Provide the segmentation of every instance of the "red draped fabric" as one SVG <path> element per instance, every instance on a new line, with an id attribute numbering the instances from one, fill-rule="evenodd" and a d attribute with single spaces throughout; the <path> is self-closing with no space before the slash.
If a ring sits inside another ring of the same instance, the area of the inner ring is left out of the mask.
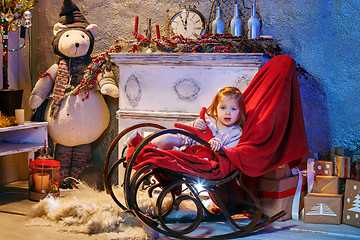
<path id="1" fill-rule="evenodd" d="M 243 134 L 239 143 L 235 148 L 224 149 L 230 161 L 243 171 L 246 175 L 256 177 L 264 174 L 277 167 L 286 163 L 293 167 L 301 163 L 302 157 L 308 154 L 308 148 L 303 117 L 300 94 L 295 63 L 293 59 L 286 55 L 280 55 L 272 59 L 263 66 L 256 75 L 248 87 L 244 92 L 247 120 L 243 130 Z"/>
<path id="2" fill-rule="evenodd" d="M 142 150 L 135 162 L 135 169 L 139 168 L 145 164 L 152 163 L 158 166 L 180 172 L 182 172 L 208 179 L 220 179 L 225 177 L 234 170 L 238 168 L 249 177 L 256 177 L 262 175 L 281 165 L 288 163 L 291 167 L 299 164 L 303 156 L 308 155 L 308 149 L 305 131 L 302 109 L 295 62 L 292 58 L 286 55 L 279 55 L 270 60 L 262 66 L 244 93 L 247 120 L 243 130 L 243 134 L 237 146 L 233 148 L 225 149 L 226 157 L 220 156 L 220 161 L 207 160 L 198 156 L 172 150 L 161 151 L 148 145 Z M 128 157 L 134 149 L 129 147 Z"/>

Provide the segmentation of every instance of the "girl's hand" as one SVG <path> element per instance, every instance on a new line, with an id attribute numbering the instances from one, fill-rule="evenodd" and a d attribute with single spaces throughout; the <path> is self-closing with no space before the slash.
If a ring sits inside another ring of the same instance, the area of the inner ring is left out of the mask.
<path id="1" fill-rule="evenodd" d="M 197 119 L 196 119 L 194 123 L 194 127 L 199 130 L 204 130 L 206 129 L 206 125 L 205 121 L 199 118 Z"/>
<path id="2" fill-rule="evenodd" d="M 221 150 L 219 149 L 223 146 L 222 145 L 219 139 L 213 138 L 209 141 L 210 146 L 212 150 L 212 151 L 216 151 Z"/>

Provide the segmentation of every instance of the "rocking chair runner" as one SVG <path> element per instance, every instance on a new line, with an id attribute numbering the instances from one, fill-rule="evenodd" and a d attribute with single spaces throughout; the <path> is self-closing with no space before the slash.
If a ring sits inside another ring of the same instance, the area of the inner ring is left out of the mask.
<path id="1" fill-rule="evenodd" d="M 308 152 L 295 63 L 293 59 L 286 55 L 282 55 L 273 58 L 260 69 L 244 93 L 246 108 L 247 121 L 243 129 L 243 134 L 238 145 L 234 148 L 224 149 L 218 153 L 214 153 L 215 158 L 210 161 L 194 155 L 172 150 L 162 151 L 147 145 L 151 140 L 163 134 L 174 133 L 185 135 L 208 147 L 208 143 L 192 133 L 178 129 L 165 129 L 160 125 L 148 123 L 135 125 L 121 132 L 114 140 L 107 153 L 104 166 L 104 184 L 107 191 L 121 208 L 129 211 L 136 215 L 142 222 L 158 232 L 175 238 L 188 239 L 197 239 L 191 233 L 198 227 L 202 220 L 224 216 L 238 231 L 207 237 L 211 239 L 227 239 L 240 237 L 251 233 L 278 219 L 286 213 L 282 211 L 271 217 L 263 216 L 261 204 L 253 192 L 242 181 L 241 175 L 257 177 L 283 164 L 287 163 L 292 167 L 297 165 Z M 111 178 L 118 165 L 126 161 L 126 157 L 122 157 L 109 168 L 109 159 L 118 141 L 128 133 L 140 127 L 153 127 L 161 130 L 144 139 L 134 148 L 128 150 L 128 162 L 124 182 L 124 195 L 127 208 L 116 197 L 111 186 Z M 231 187 L 241 187 L 250 197 L 253 202 L 253 209 L 242 209 L 252 216 L 252 220 L 244 225 L 244 221 L 236 221 L 233 213 L 239 213 L 235 207 L 241 203 L 233 194 L 233 189 L 227 192 L 229 196 L 224 196 L 223 190 L 220 195 L 218 189 L 231 183 Z M 178 210 L 182 201 L 192 201 L 196 207 L 196 215 L 186 228 L 178 230 L 168 227 L 169 217 L 174 209 Z M 149 214 L 142 210 L 138 203 L 137 194 L 140 188 L 150 176 L 154 176 L 159 182 L 149 187 L 149 198 L 154 197 L 156 190 L 162 189 L 156 199 L 156 213 Z M 221 213 L 213 213 L 205 207 L 195 186 L 200 181 L 204 183 L 204 187 L 212 199 L 221 210 Z M 171 195 L 171 203 L 168 207 L 164 201 Z M 131 170 L 136 168 L 136 173 L 131 177 Z M 181 191 L 184 184 L 189 191 Z"/>

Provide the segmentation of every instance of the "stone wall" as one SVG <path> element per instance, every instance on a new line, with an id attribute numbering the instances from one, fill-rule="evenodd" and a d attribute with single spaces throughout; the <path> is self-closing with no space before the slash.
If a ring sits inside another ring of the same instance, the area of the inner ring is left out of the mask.
<path id="1" fill-rule="evenodd" d="M 262 33 L 271 35 L 281 41 L 284 53 L 289 54 L 310 73 L 299 77 L 307 133 L 310 150 L 319 152 L 324 156 L 328 156 L 330 147 L 339 146 L 347 146 L 354 150 L 360 143 L 360 123 L 358 102 L 360 102 L 358 74 L 359 42 L 360 28 L 356 20 L 360 14 L 359 3 L 355 0 L 334 1 L 328 0 L 307 1 L 301 0 L 279 0 L 273 1 L 257 0 L 257 7 L 263 23 Z M 94 55 L 110 49 L 115 39 L 119 38 L 132 39 L 135 16 L 139 16 L 139 33 L 147 28 L 147 18 L 152 18 L 152 25 L 159 24 L 162 34 L 166 34 L 166 25 L 173 14 L 182 8 L 178 4 L 185 1 L 155 0 L 74 0 L 90 23 L 97 23 L 102 31 L 97 34 Z M 34 14 L 34 19 L 32 31 L 32 76 L 33 82 L 57 60 L 51 48 L 52 35 L 52 27 L 57 21 L 62 0 L 38 1 Z M 106 97 L 107 102 L 112 114 L 112 120 L 108 129 L 99 140 L 93 144 L 95 162 L 101 167 L 107 149 L 117 132 L 117 122 L 115 115 L 118 105 L 117 100 Z M 207 20 L 212 21 L 213 17 L 212 11 L 213 5 L 212 1 L 201 0 L 197 1 L 188 1 L 196 4 Z M 243 7 L 250 7 L 250 0 L 239 1 L 243 16 L 243 22 L 247 21 L 250 10 Z M 220 1 L 224 7 L 224 18 L 228 19 L 232 14 L 232 5 L 234 1 Z"/>

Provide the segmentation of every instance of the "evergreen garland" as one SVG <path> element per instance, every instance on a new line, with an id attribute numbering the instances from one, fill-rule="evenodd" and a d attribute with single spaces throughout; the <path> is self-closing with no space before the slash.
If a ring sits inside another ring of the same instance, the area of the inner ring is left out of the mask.
<path id="1" fill-rule="evenodd" d="M 110 51 L 118 53 L 123 52 L 146 53 L 164 52 L 173 53 L 265 53 L 271 56 L 282 54 L 279 41 L 267 38 L 249 39 L 242 37 L 235 37 L 230 34 L 224 33 L 226 34 L 207 34 L 195 39 L 184 38 L 182 35 L 177 35 L 170 38 L 164 36 L 160 39 L 152 38 L 154 39 L 149 39 L 141 35 L 142 34 L 135 35 L 135 40 L 129 41 L 122 39 L 117 39 L 114 46 Z"/>

